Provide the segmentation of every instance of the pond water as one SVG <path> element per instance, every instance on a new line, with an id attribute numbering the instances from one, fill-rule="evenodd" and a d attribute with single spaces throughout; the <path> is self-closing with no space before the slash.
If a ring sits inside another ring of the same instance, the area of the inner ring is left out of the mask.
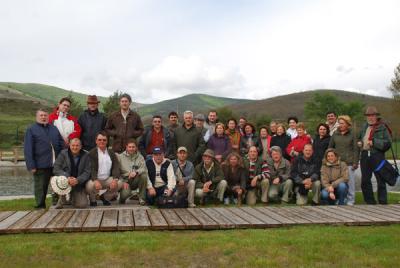
<path id="1" fill-rule="evenodd" d="M 21 166 L 16 167 L 0 167 L 0 196 L 28 195 L 33 195 L 33 178 L 30 172 L 27 171 L 25 167 Z M 360 168 L 356 175 L 356 190 L 361 192 L 361 181 Z M 397 185 L 393 187 L 388 187 L 388 191 L 396 191 L 400 192 L 400 185 L 398 182 Z M 375 178 L 373 178 L 374 191 L 376 183 Z"/>

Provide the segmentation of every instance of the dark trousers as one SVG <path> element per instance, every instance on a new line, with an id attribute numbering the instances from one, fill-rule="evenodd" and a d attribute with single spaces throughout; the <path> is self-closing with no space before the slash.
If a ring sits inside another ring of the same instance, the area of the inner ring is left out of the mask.
<path id="1" fill-rule="evenodd" d="M 384 154 L 379 152 L 378 152 L 373 155 L 368 156 L 368 151 L 362 151 L 361 156 L 361 162 L 360 160 L 362 178 L 361 181 L 361 187 L 363 195 L 364 201 L 368 204 L 377 204 L 373 193 L 373 189 L 371 180 L 373 172 L 377 181 L 377 186 L 378 200 L 379 204 L 387 204 L 387 192 L 386 185 L 384 181 L 380 176 L 380 175 L 372 171 L 375 169 L 376 162 L 371 158 L 378 159 L 384 159 Z"/>
<path id="2" fill-rule="evenodd" d="M 46 168 L 44 169 L 37 169 L 37 171 L 33 174 L 34 180 L 34 192 L 36 203 L 36 207 L 40 208 L 44 208 L 46 207 L 46 203 L 45 203 L 49 185 L 50 179 L 52 175 L 52 168 Z"/>
<path id="3" fill-rule="evenodd" d="M 156 195 L 154 196 L 150 196 L 147 191 L 146 195 L 146 200 L 149 205 L 154 205 L 154 203 L 157 197 L 163 196 L 164 194 L 164 192 L 167 188 L 168 190 L 167 185 L 162 186 L 157 188 L 154 188 L 156 192 Z"/>

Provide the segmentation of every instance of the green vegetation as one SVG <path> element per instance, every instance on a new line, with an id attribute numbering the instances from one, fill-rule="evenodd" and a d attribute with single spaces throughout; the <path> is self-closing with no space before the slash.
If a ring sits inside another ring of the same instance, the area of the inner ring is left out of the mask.
<path id="1" fill-rule="evenodd" d="M 392 93 L 393 94 L 393 98 L 397 101 L 400 101 L 400 64 L 395 68 L 394 73 L 394 78 L 391 79 L 391 83 L 388 88 Z M 398 106 L 397 108 L 399 108 Z"/>
<path id="2" fill-rule="evenodd" d="M 96 267 L 245 267 L 397 267 L 400 261 L 400 256 L 398 252 L 400 225 L 357 227 L 335 226 L 301 226 L 289 228 L 277 228 L 258 230 L 252 229 L 244 230 L 206 231 L 156 231 L 134 232 L 34 234 L 4 235 L 0 237 L 0 256 L 3 267 L 79 267 L 83 266 Z"/>

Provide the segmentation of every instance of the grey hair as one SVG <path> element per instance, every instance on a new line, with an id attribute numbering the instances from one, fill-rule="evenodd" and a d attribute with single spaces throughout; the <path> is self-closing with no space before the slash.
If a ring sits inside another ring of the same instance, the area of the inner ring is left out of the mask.
<path id="1" fill-rule="evenodd" d="M 282 156 L 282 149 L 278 146 L 273 146 L 270 148 L 271 154 L 273 152 L 277 152 L 281 154 Z"/>
<path id="2" fill-rule="evenodd" d="M 192 111 L 188 110 L 183 113 L 185 115 L 189 114 L 193 116 L 194 115 Z"/>

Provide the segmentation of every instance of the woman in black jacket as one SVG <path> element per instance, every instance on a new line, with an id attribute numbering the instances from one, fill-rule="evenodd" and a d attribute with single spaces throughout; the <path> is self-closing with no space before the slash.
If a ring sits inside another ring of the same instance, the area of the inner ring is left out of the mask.
<path id="1" fill-rule="evenodd" d="M 325 153 L 328 148 L 331 137 L 329 133 L 330 133 L 329 127 L 328 125 L 324 123 L 320 123 L 317 128 L 316 131 L 317 132 L 315 138 L 314 136 L 313 145 L 314 157 L 318 164 L 319 164 L 319 168 L 321 167 L 323 158 Z"/>
<path id="2" fill-rule="evenodd" d="M 291 137 L 286 134 L 286 130 L 283 124 L 278 124 L 276 130 L 276 135 L 271 138 L 271 142 L 270 146 L 277 146 L 281 148 L 283 155 L 284 158 L 290 161 L 291 157 L 286 153 L 286 149 L 289 144 L 291 141 Z"/>

